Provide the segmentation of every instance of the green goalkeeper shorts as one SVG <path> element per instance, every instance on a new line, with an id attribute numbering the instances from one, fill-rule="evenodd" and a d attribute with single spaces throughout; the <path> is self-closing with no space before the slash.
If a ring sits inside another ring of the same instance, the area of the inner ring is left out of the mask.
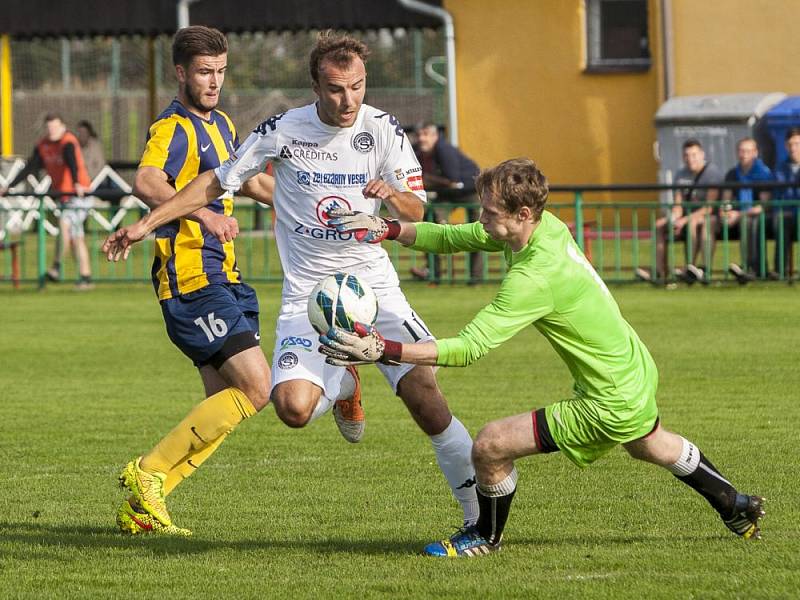
<path id="1" fill-rule="evenodd" d="M 561 452 L 580 467 L 586 467 L 604 455 L 617 445 L 631 441 L 645 436 L 653 430 L 657 422 L 658 412 L 655 397 L 657 382 L 644 386 L 640 396 L 629 399 L 616 399 L 612 400 L 580 397 L 563 400 L 545 407 L 546 420 L 553 440 Z"/>

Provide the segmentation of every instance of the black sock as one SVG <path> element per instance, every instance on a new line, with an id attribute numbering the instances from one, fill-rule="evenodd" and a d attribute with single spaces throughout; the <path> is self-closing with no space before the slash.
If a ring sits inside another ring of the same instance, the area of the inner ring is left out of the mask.
<path id="1" fill-rule="evenodd" d="M 736 511 L 737 490 L 727 481 L 710 461 L 700 452 L 699 462 L 695 470 L 686 476 L 675 475 L 679 480 L 688 485 L 704 497 L 723 518 L 731 518 Z"/>
<path id="2" fill-rule="evenodd" d="M 481 536 L 491 544 L 497 544 L 501 540 L 503 531 L 509 514 L 511 504 L 516 491 L 516 487 L 508 494 L 497 496 L 486 496 L 479 486 L 477 489 L 477 495 L 480 513 L 477 523 L 477 529 Z"/>

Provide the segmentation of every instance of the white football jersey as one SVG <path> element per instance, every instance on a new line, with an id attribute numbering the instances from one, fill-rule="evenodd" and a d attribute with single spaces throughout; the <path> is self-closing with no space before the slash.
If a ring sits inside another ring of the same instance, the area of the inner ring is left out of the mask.
<path id="1" fill-rule="evenodd" d="M 364 278 L 373 289 L 378 290 L 399 285 L 396 273 L 387 254 L 379 244 L 358 243 L 350 232 L 341 234 L 328 225 L 326 212 L 335 206 L 372 214 L 379 214 L 381 200 L 363 197 L 362 190 L 370 179 L 382 179 L 397 190 L 413 192 L 425 203 L 426 197 L 422 184 L 421 169 L 405 133 L 395 116 L 363 104 L 353 127 L 343 128 L 326 125 L 319 119 L 315 103 L 270 118 L 259 125 L 229 159 L 214 170 L 224 190 L 237 191 L 248 178 L 264 171 L 267 162 L 272 162 L 275 180 L 274 207 L 277 217 L 275 232 L 284 275 L 283 300 L 290 303 L 305 302 L 314 285 L 323 277 L 337 271 L 349 272 Z"/>

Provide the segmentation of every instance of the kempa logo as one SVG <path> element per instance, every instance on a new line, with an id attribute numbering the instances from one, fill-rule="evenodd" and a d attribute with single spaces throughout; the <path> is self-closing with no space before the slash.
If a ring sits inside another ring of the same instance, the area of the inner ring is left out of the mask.
<path id="1" fill-rule="evenodd" d="M 362 153 L 368 153 L 374 148 L 375 144 L 374 136 L 367 132 L 361 132 L 354 137 L 352 143 L 354 149 Z"/>

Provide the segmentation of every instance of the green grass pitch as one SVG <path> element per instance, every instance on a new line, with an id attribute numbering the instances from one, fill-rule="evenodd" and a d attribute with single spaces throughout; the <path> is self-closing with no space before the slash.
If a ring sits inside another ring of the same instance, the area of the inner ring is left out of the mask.
<path id="1" fill-rule="evenodd" d="M 747 543 L 729 534 L 706 502 L 661 469 L 630 460 L 621 449 L 582 471 L 558 454 L 519 461 L 520 482 L 502 553 L 475 560 L 435 560 L 417 554 L 425 543 L 449 534 L 459 523 L 459 510 L 437 468 L 430 445 L 374 368 L 362 368 L 368 429 L 361 445 L 346 444 L 329 416 L 300 431 L 282 426 L 270 408 L 241 426 L 206 465 L 169 497 L 174 521 L 195 531 L 193 539 L 124 538 L 114 530 L 114 511 L 122 498 L 115 479 L 124 462 L 148 449 L 201 398 L 201 385 L 193 367 L 168 341 L 152 291 L 147 285 L 101 285 L 91 293 L 77 294 L 65 283 L 43 291 L 0 289 L 0 598 L 82 597 L 405 598 L 792 598 L 800 590 L 799 353 L 798 288 L 780 285 L 662 291 L 641 286 L 611 287 L 625 314 L 653 353 L 660 370 L 659 406 L 664 425 L 695 441 L 736 486 L 768 497 L 762 542 Z M 570 394 L 569 373 L 540 335 L 531 327 L 469 368 L 440 370 L 440 382 L 452 408 L 473 434 L 492 418 L 524 412 Z M 431 288 L 407 284 L 407 297 L 438 336 L 452 335 L 491 297 L 496 286 Z M 256 285 L 261 300 L 263 348 L 271 354 L 279 286 Z"/>

